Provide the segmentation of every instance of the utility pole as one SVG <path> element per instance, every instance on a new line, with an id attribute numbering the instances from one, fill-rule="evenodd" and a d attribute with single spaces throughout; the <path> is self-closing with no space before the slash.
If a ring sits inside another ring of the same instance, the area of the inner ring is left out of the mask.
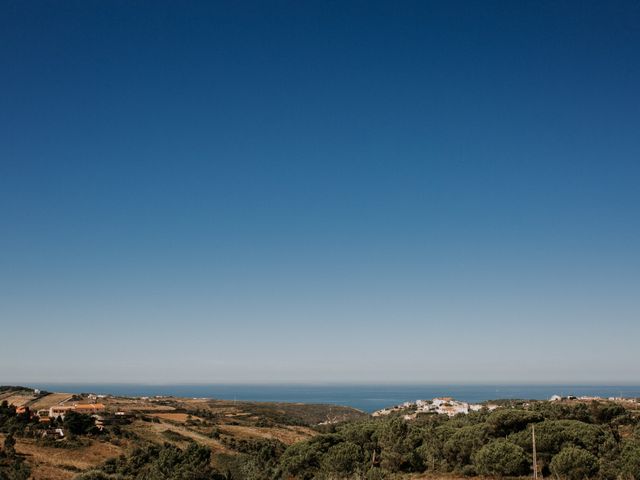
<path id="1" fill-rule="evenodd" d="M 536 480 L 538 479 L 537 456 L 536 450 L 535 429 L 535 424 L 532 424 L 532 436 L 533 458 L 533 468 L 534 472 L 533 477 Z"/>

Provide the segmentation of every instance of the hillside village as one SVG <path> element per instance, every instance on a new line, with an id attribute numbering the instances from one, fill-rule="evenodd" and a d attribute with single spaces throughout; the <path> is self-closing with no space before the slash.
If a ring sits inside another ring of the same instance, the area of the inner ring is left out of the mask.
<path id="1" fill-rule="evenodd" d="M 430 400 L 423 400 L 419 399 L 414 402 L 408 402 L 395 406 L 385 408 L 372 413 L 374 417 L 389 415 L 393 413 L 398 413 L 405 412 L 404 419 L 409 420 L 415 419 L 418 414 L 442 414 L 451 417 L 460 414 L 467 414 L 472 411 L 479 411 L 484 408 L 491 411 L 499 406 L 491 404 L 486 405 L 478 404 L 472 404 L 456 400 L 451 397 L 441 397 Z"/>
<path id="2" fill-rule="evenodd" d="M 490 412 L 501 406 L 495 403 L 487 403 L 477 404 L 459 401 L 451 397 L 438 397 L 431 400 L 425 400 L 419 399 L 413 402 L 409 401 L 395 406 L 387 407 L 372 413 L 372 417 L 386 416 L 392 414 L 402 414 L 405 420 L 415 420 L 419 414 L 437 414 L 446 415 L 453 418 L 456 415 L 485 410 Z M 613 397 L 605 398 L 593 396 L 572 396 L 574 395 L 563 396 L 555 394 L 549 398 L 549 402 L 569 402 L 573 401 L 584 402 L 619 402 L 629 404 L 638 403 L 637 399 L 627 399 L 620 397 Z M 525 401 L 524 406 L 529 405 Z"/>

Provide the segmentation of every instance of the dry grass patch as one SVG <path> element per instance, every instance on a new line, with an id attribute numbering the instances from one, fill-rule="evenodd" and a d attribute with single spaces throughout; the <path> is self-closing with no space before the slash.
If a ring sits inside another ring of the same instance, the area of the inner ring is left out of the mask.
<path id="1" fill-rule="evenodd" d="M 123 451 L 120 447 L 104 442 L 90 439 L 87 446 L 72 448 L 58 448 L 39 445 L 32 439 L 18 439 L 15 450 L 20 454 L 24 455 L 27 462 L 32 469 L 34 479 L 65 479 L 74 477 L 79 471 L 88 469 L 103 463 L 106 459 L 117 456 Z"/>
<path id="2" fill-rule="evenodd" d="M 220 428 L 220 432 L 232 436 L 237 439 L 276 439 L 288 445 L 305 440 L 313 436 L 317 435 L 317 432 L 305 427 L 270 427 L 266 428 L 236 425 L 225 425 Z"/>
<path id="3" fill-rule="evenodd" d="M 72 394 L 66 393 L 53 393 L 45 396 L 33 402 L 30 406 L 31 410 L 47 409 L 51 407 L 67 401 L 72 398 Z"/>
<path id="4" fill-rule="evenodd" d="M 16 407 L 25 405 L 32 400 L 33 400 L 34 396 L 33 395 L 13 394 L 3 398 L 2 401 L 7 401 L 9 405 L 15 405 Z"/>
<path id="5" fill-rule="evenodd" d="M 184 423 L 190 418 L 194 420 L 201 420 L 200 418 L 184 413 L 154 413 L 149 415 L 151 416 L 172 421 Z"/>
<path id="6" fill-rule="evenodd" d="M 208 446 L 216 453 L 225 453 L 229 451 L 221 442 L 206 435 L 197 432 L 177 424 L 161 422 L 162 423 L 135 422 L 132 429 L 139 437 L 149 442 L 157 444 L 162 444 L 166 442 L 175 443 L 182 447 L 185 442 L 176 441 L 172 441 L 165 432 L 174 432 L 187 441 L 193 441 Z"/>

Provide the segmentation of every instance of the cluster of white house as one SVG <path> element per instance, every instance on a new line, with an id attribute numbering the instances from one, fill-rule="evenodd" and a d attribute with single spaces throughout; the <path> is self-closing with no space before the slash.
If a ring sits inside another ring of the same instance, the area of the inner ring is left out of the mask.
<path id="1" fill-rule="evenodd" d="M 590 401 L 611 401 L 618 402 L 620 401 L 636 403 L 638 402 L 634 399 L 622 397 L 610 397 L 606 398 L 597 396 L 577 396 L 571 395 L 563 396 L 555 394 L 551 396 L 549 400 L 554 402 L 559 401 L 569 400 Z"/>
<path id="2" fill-rule="evenodd" d="M 494 410 L 498 405 L 488 405 L 472 404 L 465 402 L 458 401 L 450 397 L 443 397 L 430 400 L 417 400 L 414 402 L 406 402 L 400 405 L 390 407 L 374 412 L 372 416 L 381 416 L 388 415 L 395 412 L 400 412 L 408 410 L 412 412 L 404 415 L 407 420 L 415 418 L 420 413 L 425 413 L 444 414 L 451 417 L 458 414 L 467 414 L 473 411 L 479 411 L 486 407 L 489 410 Z"/>

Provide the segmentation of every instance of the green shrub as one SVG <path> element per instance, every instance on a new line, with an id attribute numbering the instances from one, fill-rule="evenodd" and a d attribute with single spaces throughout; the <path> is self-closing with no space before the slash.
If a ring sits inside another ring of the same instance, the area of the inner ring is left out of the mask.
<path id="1" fill-rule="evenodd" d="M 361 448 L 357 445 L 351 442 L 343 442 L 331 447 L 323 458 L 322 463 L 323 471 L 340 476 L 348 476 L 354 473 L 363 461 L 363 453 Z"/>
<path id="2" fill-rule="evenodd" d="M 570 446 L 565 448 L 559 453 L 553 457 L 550 466 L 551 471 L 556 475 L 567 480 L 581 480 L 592 477 L 598 470 L 598 458 L 586 450 L 576 447 Z"/>
<path id="3" fill-rule="evenodd" d="M 452 468 L 461 469 L 466 465 L 470 464 L 472 455 L 486 443 L 487 437 L 487 430 L 484 424 L 467 426 L 457 429 L 444 444 L 444 453 L 447 461 Z"/>
<path id="4" fill-rule="evenodd" d="M 526 429 L 529 424 L 542 421 L 543 417 L 540 413 L 516 409 L 498 409 L 490 414 L 486 421 L 489 433 L 493 436 L 498 437 L 503 437 L 516 432 Z"/>
<path id="5" fill-rule="evenodd" d="M 473 462 L 477 472 L 483 475 L 496 476 L 500 477 L 505 476 L 514 476 L 523 474 L 527 471 L 528 463 L 525 452 L 521 447 L 503 439 L 498 439 L 484 446 L 476 452 L 473 458 Z"/>
<path id="6" fill-rule="evenodd" d="M 640 480 L 640 442 L 634 441 L 625 441 L 623 444 L 620 455 L 620 472 L 624 477 L 629 479 Z"/>
<path id="7" fill-rule="evenodd" d="M 118 476 L 110 475 L 100 470 L 90 470 L 75 477 L 75 480 L 119 480 L 123 477 Z"/>

